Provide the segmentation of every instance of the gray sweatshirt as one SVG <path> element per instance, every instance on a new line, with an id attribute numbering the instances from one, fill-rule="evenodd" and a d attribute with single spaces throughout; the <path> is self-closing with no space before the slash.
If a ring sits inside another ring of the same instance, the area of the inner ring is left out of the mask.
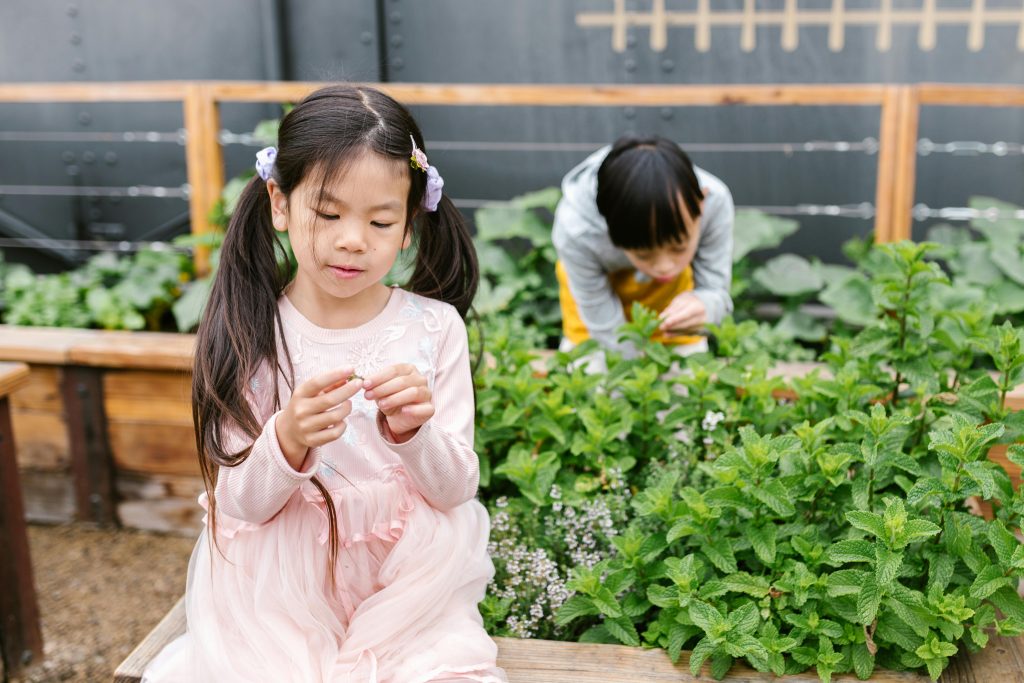
<path id="1" fill-rule="evenodd" d="M 563 196 L 556 209 L 553 230 L 553 242 L 568 277 L 569 287 L 582 320 L 592 337 L 606 347 L 628 352 L 617 340 L 617 329 L 626 322 L 622 304 L 609 283 L 608 274 L 633 267 L 623 250 L 612 244 L 606 222 L 596 206 L 597 171 L 612 147 L 607 146 L 592 154 L 564 177 L 562 185 Z M 706 307 L 708 322 L 717 324 L 733 310 L 730 292 L 732 263 L 734 207 L 730 192 L 722 180 L 695 166 L 696 177 L 706 193 L 700 220 L 701 230 L 700 239 L 692 264 L 694 279 L 694 293 Z M 646 276 L 637 271 L 637 281 L 647 280 Z"/>

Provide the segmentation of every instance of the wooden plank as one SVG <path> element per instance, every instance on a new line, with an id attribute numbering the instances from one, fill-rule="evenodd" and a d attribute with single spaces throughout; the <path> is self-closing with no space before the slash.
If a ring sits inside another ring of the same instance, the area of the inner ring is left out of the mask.
<path id="1" fill-rule="evenodd" d="M 116 470 L 142 473 L 199 476 L 200 472 L 194 437 L 194 431 L 191 425 L 155 424 L 115 422 L 108 425 L 109 444 Z"/>
<path id="2" fill-rule="evenodd" d="M 0 647 L 5 666 L 5 675 L 16 674 L 22 667 L 42 658 L 43 652 L 42 633 L 29 549 L 20 481 L 15 456 L 16 450 L 10 416 L 10 404 L 6 394 L 28 378 L 28 368 L 23 365 L 3 364 L 0 368 L 0 472 Z"/>
<path id="3" fill-rule="evenodd" d="M 195 335 L 176 333 L 105 331 L 90 330 L 90 334 L 79 338 L 68 351 L 68 362 L 80 365 L 110 368 L 124 368 L 178 370 L 191 370 Z"/>
<path id="4" fill-rule="evenodd" d="M 62 413 L 63 407 L 60 385 L 61 377 L 61 370 L 60 366 L 31 363 L 28 381 L 10 396 L 12 403 L 12 408 L 16 414 L 20 410 L 28 410 L 58 415 Z"/>
<path id="5" fill-rule="evenodd" d="M 951 660 L 950 665 L 940 678 L 940 683 L 1024 683 L 1024 637 L 1011 638 L 991 636 L 989 643 L 983 650 L 977 653 L 961 652 Z"/>
<path id="6" fill-rule="evenodd" d="M 602 84 L 590 85 L 568 84 L 454 84 L 432 83 L 366 83 L 361 85 L 376 88 L 409 105 L 486 106 L 709 106 L 743 104 L 752 105 L 876 105 L 881 102 L 885 86 L 872 84 L 815 85 L 797 84 L 773 85 L 716 85 Z M 250 102 L 295 102 L 327 83 L 320 82 L 207 82 L 217 101 Z"/>
<path id="7" fill-rule="evenodd" d="M 220 128 L 218 106 L 208 85 L 194 83 L 187 86 L 183 108 L 186 133 L 186 155 L 188 179 L 190 190 L 189 200 L 192 234 L 205 234 L 215 229 L 209 218 L 224 185 L 224 171 L 222 151 L 219 141 Z M 209 254 L 207 249 L 196 249 L 195 254 L 196 270 L 199 275 L 207 274 L 209 268 L 208 260 Z"/>
<path id="8" fill-rule="evenodd" d="M 104 374 L 104 398 L 107 417 L 110 422 L 154 422 L 168 424 L 181 424 L 191 426 L 193 422 L 191 410 L 191 374 L 180 371 L 112 370 Z"/>
<path id="9" fill-rule="evenodd" d="M 0 397 L 6 398 L 15 391 L 21 388 L 28 383 L 30 372 L 28 366 L 22 363 L 0 362 Z"/>
<path id="10" fill-rule="evenodd" d="M 159 81 L 155 82 L 110 82 L 94 83 L 76 82 L 54 83 L 0 83 L 0 102 L 18 103 L 81 102 L 147 102 L 176 101 L 184 98 L 186 83 L 173 81 Z"/>
<path id="11" fill-rule="evenodd" d="M 1024 87 L 1016 86 L 980 85 L 925 84 L 921 84 L 916 87 L 921 104 L 928 105 L 1024 107 Z"/>
<path id="12" fill-rule="evenodd" d="M 74 476 L 78 519 L 106 525 L 116 524 L 116 514 L 114 502 L 113 467 L 107 436 L 107 422 L 104 412 L 102 390 L 102 370 L 83 366 L 67 366 L 64 373 L 63 395 L 67 414 L 71 460 L 71 469 Z"/>
<path id="13" fill-rule="evenodd" d="M 913 218 L 912 214 L 916 185 L 916 164 L 920 108 L 917 91 L 910 87 L 900 87 L 899 102 L 898 138 L 892 196 L 892 210 L 890 235 L 891 241 L 911 240 Z"/>
<path id="14" fill-rule="evenodd" d="M 93 331 L 61 328 L 27 327 L 7 325 L 0 325 L 0 361 L 18 361 L 35 364 L 37 363 L 61 365 L 67 363 L 70 348 L 80 340 L 88 338 Z"/>
<path id="15" fill-rule="evenodd" d="M 63 471 L 69 469 L 71 460 L 68 432 L 63 415 L 37 411 L 17 410 L 12 408 L 12 420 L 15 440 L 18 445 L 17 460 L 20 468 L 47 471 Z"/>
<path id="16" fill-rule="evenodd" d="M 887 87 L 881 107 L 876 185 L 874 236 L 876 243 L 892 242 L 892 217 L 894 180 L 898 150 L 899 100 L 899 89 L 895 87 Z"/>

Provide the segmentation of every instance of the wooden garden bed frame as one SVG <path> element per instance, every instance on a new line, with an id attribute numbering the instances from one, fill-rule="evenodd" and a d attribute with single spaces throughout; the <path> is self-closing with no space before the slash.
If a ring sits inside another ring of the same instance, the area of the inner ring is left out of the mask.
<path id="1" fill-rule="evenodd" d="M 498 664 L 508 672 L 510 683 L 636 683 L 640 681 L 662 683 L 713 683 L 706 664 L 698 678 L 689 673 L 689 653 L 684 651 L 675 666 L 663 650 L 648 650 L 623 646 L 504 638 L 495 638 L 499 649 Z M 984 650 L 976 654 L 963 654 L 956 657 L 940 679 L 940 683 L 1018 683 L 1024 679 L 1024 637 L 1013 639 L 994 636 Z M 158 625 L 118 668 L 114 676 L 114 683 L 139 683 L 143 671 L 156 654 L 185 630 L 185 599 L 181 599 Z M 818 683 L 819 679 L 813 670 L 800 674 L 779 678 L 755 671 L 742 664 L 735 664 L 725 679 L 731 683 Z M 927 683 L 929 678 L 910 673 L 879 670 L 870 679 L 879 683 Z M 852 675 L 833 676 L 835 683 L 851 683 L 858 680 Z"/>

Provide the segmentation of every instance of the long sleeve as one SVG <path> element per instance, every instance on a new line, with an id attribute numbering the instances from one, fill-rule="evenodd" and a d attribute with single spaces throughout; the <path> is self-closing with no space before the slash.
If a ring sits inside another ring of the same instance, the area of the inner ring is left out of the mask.
<path id="1" fill-rule="evenodd" d="M 444 315 L 445 330 L 440 341 L 432 394 L 436 413 L 406 443 L 396 444 L 387 439 L 380 425 L 382 417 L 378 413 L 378 428 L 388 447 L 400 457 L 413 484 L 431 505 L 440 510 L 451 509 L 473 498 L 476 494 L 479 481 L 479 460 L 473 449 L 475 411 L 471 369 L 469 359 L 466 326 L 452 307 Z"/>
<path id="2" fill-rule="evenodd" d="M 719 181 L 705 201 L 704 219 L 701 226 L 701 238 L 692 265 L 694 277 L 694 293 L 705 306 L 707 321 L 712 324 L 718 324 L 734 310 L 730 293 L 732 270 L 734 207 L 730 191 Z"/>
<path id="3" fill-rule="evenodd" d="M 273 412 L 274 400 L 274 382 L 269 370 L 261 370 L 250 383 L 249 402 L 257 418 L 265 426 L 254 442 L 236 426 L 228 426 L 226 430 L 228 452 L 239 452 L 252 442 L 252 448 L 245 460 L 233 467 L 220 467 L 216 491 L 218 507 L 225 514 L 233 518 L 257 524 L 268 521 L 277 514 L 300 485 L 314 476 L 319 466 L 319 453 L 317 449 L 310 450 L 301 471 L 296 471 L 287 461 L 280 446 L 276 431 L 276 420 L 279 413 Z"/>
<path id="4" fill-rule="evenodd" d="M 586 241 L 575 236 L 580 232 L 572 228 L 572 223 L 588 221 L 570 202 L 563 200 L 556 208 L 552 237 L 559 258 L 566 272 L 568 283 L 580 317 L 591 337 L 605 347 L 629 354 L 630 348 L 619 343 L 618 330 L 626 321 L 621 301 L 612 288 L 607 274 L 594 254 L 590 252 Z"/>

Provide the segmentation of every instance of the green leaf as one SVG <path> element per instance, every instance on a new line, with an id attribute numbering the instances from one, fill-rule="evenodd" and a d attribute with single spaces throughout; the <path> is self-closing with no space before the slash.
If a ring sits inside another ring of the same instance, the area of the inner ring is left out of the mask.
<path id="1" fill-rule="evenodd" d="M 937 525 L 927 520 L 921 519 L 911 519 L 906 522 L 898 536 L 899 540 L 898 546 L 902 547 L 912 542 L 933 536 L 941 532 L 941 528 Z"/>
<path id="2" fill-rule="evenodd" d="M 1009 567 L 1012 563 L 1013 553 L 1019 544 L 1015 537 L 1009 532 L 1000 520 L 995 520 L 988 525 L 988 533 L 989 539 L 996 553 L 1000 563 L 1005 567 Z"/>
<path id="3" fill-rule="evenodd" d="M 748 531 L 747 536 L 751 543 L 755 553 L 761 561 L 768 565 L 770 565 L 775 562 L 776 548 L 777 526 L 769 522 L 763 526 L 753 527 Z"/>
<path id="4" fill-rule="evenodd" d="M 836 564 L 847 562 L 875 562 L 875 557 L 874 544 L 869 541 L 861 539 L 840 541 L 832 545 L 826 552 L 829 561 Z"/>
<path id="5" fill-rule="evenodd" d="M 624 644 L 629 646 L 638 647 L 641 643 L 635 626 L 628 617 L 623 616 L 618 618 L 604 620 L 604 625 L 610 634 Z"/>
<path id="6" fill-rule="evenodd" d="M 868 649 L 866 644 L 856 643 L 851 644 L 851 653 L 855 673 L 860 680 L 868 680 L 871 676 L 873 672 L 875 664 L 875 658 Z"/>
<path id="7" fill-rule="evenodd" d="M 617 618 L 622 616 L 622 610 L 612 592 L 603 586 L 591 598 L 594 605 L 599 609 L 601 613 L 608 617 Z"/>
<path id="8" fill-rule="evenodd" d="M 878 586 L 888 586 L 896 579 L 903 561 L 903 553 L 899 551 L 892 551 L 878 543 L 875 546 L 876 561 L 875 568 L 875 578 Z"/>
<path id="9" fill-rule="evenodd" d="M 738 262 L 748 254 L 754 251 L 778 247 L 784 238 L 799 230 L 799 223 L 795 220 L 779 217 L 759 211 L 750 209 L 736 209 L 733 227 L 734 236 L 733 243 L 733 263 Z"/>
<path id="10" fill-rule="evenodd" d="M 828 585 L 827 592 L 830 597 L 837 597 L 847 595 L 855 595 L 860 593 L 863 584 L 869 573 L 859 570 L 839 570 L 828 575 Z"/>
<path id="11" fill-rule="evenodd" d="M 968 476 L 976 482 L 982 490 L 983 495 L 985 499 L 989 499 L 996 498 L 999 494 L 997 486 L 991 470 L 991 464 L 983 462 L 969 462 L 964 465 L 964 469 Z"/>
<path id="12" fill-rule="evenodd" d="M 782 254 L 771 259 L 753 272 L 753 280 L 773 294 L 780 296 L 795 296 L 818 292 L 823 288 L 824 284 L 820 274 L 806 258 L 793 254 Z"/>
<path id="13" fill-rule="evenodd" d="M 866 625 L 870 625 L 875 618 L 877 614 L 882 595 L 881 589 L 879 588 L 873 575 L 868 575 L 865 580 L 858 595 L 857 602 L 857 611 L 859 623 Z"/>
<path id="14" fill-rule="evenodd" d="M 792 498 L 791 494 L 779 479 L 771 479 L 759 486 L 751 486 L 748 490 L 751 496 L 763 503 L 779 516 L 788 517 L 795 514 L 795 508 L 791 502 Z"/>
<path id="15" fill-rule="evenodd" d="M 737 633 L 749 634 L 755 631 L 760 622 L 759 612 L 757 606 L 752 602 L 748 602 L 734 611 L 730 612 L 727 618 L 727 622 L 730 632 L 730 639 Z"/>
<path id="16" fill-rule="evenodd" d="M 703 637 L 694 648 L 690 656 L 690 670 L 692 675 L 696 677 L 700 675 L 700 671 L 704 661 L 714 653 L 716 648 L 709 637 Z"/>
<path id="17" fill-rule="evenodd" d="M 707 543 L 701 547 L 704 553 L 715 567 L 724 573 L 733 573 L 737 571 L 737 566 L 730 540 L 727 535 L 720 535 L 713 539 L 709 539 Z"/>
<path id="18" fill-rule="evenodd" d="M 996 565 L 991 565 L 978 574 L 970 588 L 970 595 L 975 598 L 981 600 L 987 598 L 1004 586 L 1011 585 L 1009 578 L 1005 576 L 1002 569 Z"/>
<path id="19" fill-rule="evenodd" d="M 560 626 L 568 624 L 577 618 L 584 616 L 598 615 L 599 611 L 591 599 L 580 595 L 575 595 L 565 602 L 559 609 L 555 617 L 555 623 Z"/>
<path id="20" fill-rule="evenodd" d="M 846 512 L 846 518 L 854 527 L 867 532 L 881 539 L 886 538 L 885 525 L 882 516 L 875 513 L 857 510 Z"/>
<path id="21" fill-rule="evenodd" d="M 726 624 L 726 619 L 716 608 L 705 602 L 698 600 L 694 600 L 689 607 L 689 614 L 691 621 L 705 632 L 710 634 L 719 630 L 723 630 Z"/>

